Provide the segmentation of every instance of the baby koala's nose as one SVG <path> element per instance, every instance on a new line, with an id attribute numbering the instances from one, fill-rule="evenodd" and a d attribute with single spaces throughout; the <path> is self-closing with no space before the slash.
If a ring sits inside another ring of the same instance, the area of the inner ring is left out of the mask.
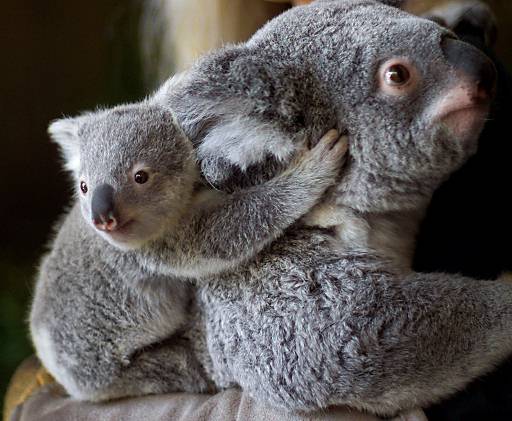
<path id="1" fill-rule="evenodd" d="M 477 100 L 487 101 L 491 99 L 495 92 L 497 77 L 497 72 L 495 67 L 491 60 L 483 53 L 475 47 L 467 43 L 451 38 L 444 38 L 442 46 L 445 56 L 450 64 L 474 85 L 476 88 L 474 95 Z"/>
<path id="2" fill-rule="evenodd" d="M 107 184 L 102 184 L 96 188 L 93 195 L 91 204 L 92 218 L 94 224 L 97 229 L 108 232 L 113 231 L 117 228 L 118 224 L 117 218 L 115 213 L 114 200 L 114 191 L 113 187 Z"/>

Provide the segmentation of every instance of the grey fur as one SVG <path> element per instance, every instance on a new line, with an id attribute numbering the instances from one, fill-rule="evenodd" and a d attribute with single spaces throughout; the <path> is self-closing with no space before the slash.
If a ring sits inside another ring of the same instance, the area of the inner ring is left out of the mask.
<path id="1" fill-rule="evenodd" d="M 133 256 L 114 247 L 98 236 L 82 217 L 79 206 L 75 205 L 61 223 L 51 251 L 44 259 L 41 266 L 30 317 L 31 333 L 39 357 L 58 382 L 76 399 L 103 400 L 126 396 L 174 391 L 207 391 L 212 387 L 195 357 L 185 336 L 179 333 L 189 325 L 188 314 L 192 304 L 190 285 L 161 276 L 156 276 L 143 270 Z M 172 348 L 164 346 L 167 339 L 173 342 Z"/>
<path id="2" fill-rule="evenodd" d="M 291 410 L 310 410 L 343 404 L 382 414 L 390 414 L 418 406 L 426 406 L 462 388 L 472 379 L 492 369 L 495 364 L 509 354 L 511 349 L 511 286 L 500 282 L 478 282 L 454 275 L 413 273 L 399 271 L 376 254 L 380 250 L 343 247 L 333 253 L 335 238 L 331 233 L 314 228 L 297 230 L 275 243 L 253 264 L 234 276 L 225 276 L 202 288 L 202 301 L 205 306 L 209 350 L 213 360 L 214 381 L 221 387 L 239 385 L 258 399 Z"/>
<path id="3" fill-rule="evenodd" d="M 173 110 L 181 127 L 197 149 L 205 177 L 219 188 L 236 191 L 272 178 L 293 157 L 303 138 L 315 139 L 334 126 L 350 135 L 349 165 L 339 183 L 332 188 L 327 198 L 308 216 L 251 260 L 233 271 L 204 279 L 197 291 L 198 314 L 190 345 L 206 340 L 208 353 L 191 351 L 199 360 L 190 362 L 192 377 L 198 364 L 220 388 L 239 384 L 256 398 L 290 410 L 311 410 L 342 403 L 385 415 L 431 403 L 459 389 L 512 352 L 512 285 L 494 281 L 473 281 L 454 275 L 412 273 L 410 260 L 416 229 L 434 189 L 473 153 L 485 113 L 480 110 L 467 119 L 457 115 L 438 120 L 438 113 L 460 86 L 470 91 L 470 83 L 446 57 L 441 42 L 452 34 L 436 24 L 371 0 L 322 1 L 305 7 L 295 8 L 270 22 L 246 44 L 224 48 L 201 59 L 191 71 L 163 86 L 148 103 Z M 420 81 L 407 94 L 387 95 L 376 81 L 380 63 L 399 55 L 414 63 Z"/>

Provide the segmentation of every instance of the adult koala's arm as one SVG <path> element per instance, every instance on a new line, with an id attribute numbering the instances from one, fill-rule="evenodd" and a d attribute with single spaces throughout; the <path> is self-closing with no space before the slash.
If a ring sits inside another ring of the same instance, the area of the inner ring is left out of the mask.
<path id="1" fill-rule="evenodd" d="M 388 415 L 416 407 L 426 406 L 464 387 L 469 381 L 490 370 L 512 351 L 512 285 L 495 281 L 476 281 L 455 275 L 410 273 L 402 276 L 386 271 L 378 260 L 366 254 L 329 255 L 312 251 L 324 248 L 328 240 L 297 235 L 289 241 L 295 251 L 276 245 L 271 252 L 260 261 L 258 270 L 252 265 L 240 279 L 223 279 L 224 293 L 206 291 L 207 312 L 211 314 L 210 349 L 218 375 L 217 383 L 226 386 L 234 381 L 256 398 L 289 410 L 310 410 L 343 404 L 381 414 Z M 252 294 L 244 296 L 242 285 L 250 289 Z"/>

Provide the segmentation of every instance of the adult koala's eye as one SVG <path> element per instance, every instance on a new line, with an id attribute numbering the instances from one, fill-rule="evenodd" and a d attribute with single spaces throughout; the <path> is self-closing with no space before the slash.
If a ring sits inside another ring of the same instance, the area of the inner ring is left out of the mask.
<path id="1" fill-rule="evenodd" d="M 135 182 L 139 184 L 143 184 L 147 182 L 149 178 L 149 177 L 148 173 L 142 170 L 135 172 L 134 178 Z"/>
<path id="2" fill-rule="evenodd" d="M 81 181 L 80 184 L 80 188 L 83 194 L 86 194 L 88 192 L 88 188 L 86 183 L 83 181 Z"/>
<path id="3" fill-rule="evenodd" d="M 385 81 L 388 85 L 393 86 L 400 86 L 406 84 L 410 80 L 411 76 L 409 71 L 404 65 L 396 64 L 391 66 L 386 70 L 385 75 Z"/>
<path id="4" fill-rule="evenodd" d="M 384 94 L 398 97 L 403 96 L 407 96 L 417 88 L 420 81 L 420 74 L 414 64 L 412 64 L 406 57 L 395 57 L 381 64 L 377 74 L 379 89 Z"/>

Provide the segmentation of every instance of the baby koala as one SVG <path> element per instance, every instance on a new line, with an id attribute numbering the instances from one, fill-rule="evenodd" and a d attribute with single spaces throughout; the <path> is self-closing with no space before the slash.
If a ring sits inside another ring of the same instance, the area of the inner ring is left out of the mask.
<path id="1" fill-rule="evenodd" d="M 329 185 L 333 184 L 346 150 L 346 141 L 337 142 L 338 137 L 335 131 L 329 132 L 316 147 L 305 152 L 291 165 L 276 178 L 256 187 L 238 190 L 230 194 L 206 188 L 198 170 L 193 145 L 175 122 L 171 112 L 149 101 L 56 121 L 49 128 L 49 132 L 63 152 L 67 169 L 73 173 L 82 215 L 95 231 L 111 244 L 123 250 L 137 249 L 142 263 L 159 274 L 191 278 L 222 272 L 253 256 L 311 208 Z"/>
<path id="2" fill-rule="evenodd" d="M 30 320 L 31 333 L 39 358 L 54 377 L 77 399 L 101 400 L 125 396 L 182 390 L 200 392 L 212 387 L 200 362 L 203 356 L 196 356 L 190 342 L 203 354 L 202 338 L 192 341 L 181 334 L 186 330 L 188 338 L 195 333 L 188 326 L 193 295 L 188 284 L 178 277 L 200 276 L 229 269 L 232 265 L 251 257 L 310 209 L 337 177 L 347 144 L 332 129 L 311 149 L 306 149 L 279 175 L 266 183 L 229 194 L 209 190 L 201 184 L 192 145 L 173 122 L 172 115 L 148 102 L 83 115 L 77 118 L 57 121 L 50 126 L 50 134 L 63 150 L 66 168 L 73 172 L 78 199 L 60 223 L 51 250 L 43 260 L 37 282 Z M 172 351 L 164 344 L 171 341 Z"/>

